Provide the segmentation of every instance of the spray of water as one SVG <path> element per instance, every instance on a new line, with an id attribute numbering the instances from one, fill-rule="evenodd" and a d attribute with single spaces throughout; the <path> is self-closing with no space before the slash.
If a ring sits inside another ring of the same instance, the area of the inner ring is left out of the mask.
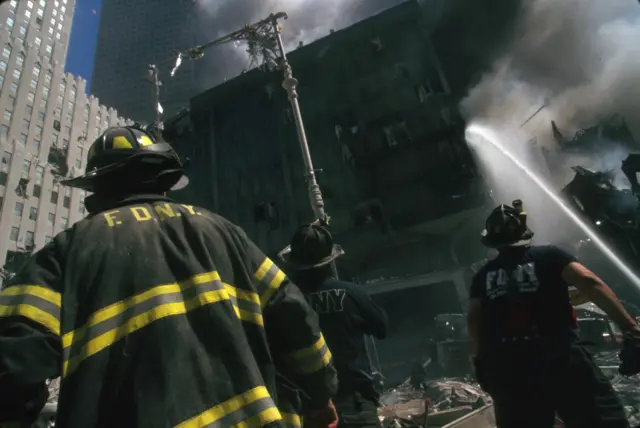
<path id="1" fill-rule="evenodd" d="M 519 169 L 549 197 L 600 249 L 611 262 L 640 290 L 640 278 L 608 247 L 603 240 L 580 219 L 549 187 L 534 173 L 522 163 L 501 144 L 499 136 L 490 129 L 490 128 L 477 123 L 472 123 L 467 127 L 465 136 L 470 145 L 477 149 L 482 149 L 488 146 L 499 151 Z"/>

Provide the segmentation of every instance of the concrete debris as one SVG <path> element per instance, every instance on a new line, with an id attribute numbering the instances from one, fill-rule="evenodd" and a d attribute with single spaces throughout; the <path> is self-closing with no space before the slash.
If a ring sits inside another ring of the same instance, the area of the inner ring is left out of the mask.
<path id="1" fill-rule="evenodd" d="M 441 427 L 449 424 L 491 403 L 491 398 L 476 384 L 467 378 L 444 378 L 435 380 L 425 381 L 417 383 L 409 379 L 397 387 L 387 391 L 381 396 L 379 414 L 384 427 L 427 427 Z"/>
<path id="2" fill-rule="evenodd" d="M 631 426 L 640 426 L 640 374 L 629 377 L 618 375 L 618 367 L 620 363 L 618 356 L 618 350 L 615 351 L 607 351 L 594 354 L 594 360 L 610 380 L 625 408 Z"/>

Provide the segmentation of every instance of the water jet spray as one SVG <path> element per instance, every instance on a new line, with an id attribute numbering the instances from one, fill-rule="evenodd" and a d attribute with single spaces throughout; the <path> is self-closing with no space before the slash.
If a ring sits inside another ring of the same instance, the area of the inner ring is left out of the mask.
<path id="1" fill-rule="evenodd" d="M 563 202 L 561 198 L 557 195 L 545 184 L 541 178 L 531 171 L 501 144 L 499 136 L 488 127 L 478 123 L 471 123 L 467 128 L 465 132 L 465 138 L 471 146 L 484 149 L 490 147 L 500 152 L 519 169 L 549 197 L 599 248 L 604 254 L 631 282 L 635 286 L 640 290 L 640 278 L 608 247 L 604 241 Z"/>

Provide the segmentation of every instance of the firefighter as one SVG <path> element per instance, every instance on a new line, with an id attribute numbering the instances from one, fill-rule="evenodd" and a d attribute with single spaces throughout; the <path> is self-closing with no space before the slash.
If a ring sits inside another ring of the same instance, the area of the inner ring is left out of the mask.
<path id="1" fill-rule="evenodd" d="M 388 328 L 388 321 L 385 312 L 375 304 L 366 291 L 356 284 L 337 280 L 333 275 L 332 262 L 343 253 L 339 246 L 333 244 L 332 236 L 327 228 L 317 222 L 298 228 L 291 240 L 290 251 L 285 260 L 292 272 L 292 277 L 306 295 L 307 300 L 319 315 L 321 329 L 333 354 L 335 364 L 338 371 L 339 389 L 333 401 L 338 412 L 340 428 L 357 427 L 381 427 L 377 412 L 379 395 L 365 344 L 365 335 L 372 335 L 380 339 L 385 338 Z"/>
<path id="2" fill-rule="evenodd" d="M 67 428 L 115 427 L 132 428 L 235 426 L 251 427 L 288 426 L 276 405 L 276 371 L 304 391 L 310 400 L 308 419 L 312 425 L 326 427 L 337 418 L 329 400 L 337 388 L 336 373 L 316 316 L 297 287 L 251 241 L 242 230 L 225 219 L 202 208 L 175 202 L 163 195 L 187 184 L 182 162 L 170 146 L 133 127 L 110 128 L 94 142 L 88 153 L 86 174 L 62 183 L 94 193 L 85 199 L 89 216 L 61 233 L 31 257 L 22 270 L 0 294 L 0 421 L 31 421 L 46 399 L 45 380 L 61 376 L 56 425 Z M 291 415 L 285 419 L 299 425 Z"/>
<path id="3" fill-rule="evenodd" d="M 610 383 L 583 347 L 579 345 L 577 318 L 570 301 L 569 287 L 574 285 L 584 297 L 597 305 L 612 318 L 627 335 L 625 350 L 634 354 L 640 335 L 640 330 L 635 320 L 629 316 L 611 289 L 598 277 L 569 254 L 553 245 L 532 245 L 533 232 L 527 225 L 527 218 L 520 200 L 515 200 L 513 206 L 501 205 L 494 209 L 488 217 L 481 239 L 484 245 L 498 250 L 497 257 L 489 261 L 472 279 L 468 320 L 469 331 L 474 347 L 476 374 L 483 388 L 493 397 L 498 428 L 551 428 L 554 424 L 554 413 L 558 414 L 568 428 L 608 428 L 629 427 L 624 409 Z M 631 374 L 640 372 L 640 367 L 627 367 L 626 362 L 637 361 L 637 355 L 625 356 L 623 351 L 621 373 Z"/>

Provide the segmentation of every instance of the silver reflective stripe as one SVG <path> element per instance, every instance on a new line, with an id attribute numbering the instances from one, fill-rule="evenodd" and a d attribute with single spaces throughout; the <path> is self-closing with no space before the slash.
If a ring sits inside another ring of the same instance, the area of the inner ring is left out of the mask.
<path id="1" fill-rule="evenodd" d="M 208 428 L 227 428 L 235 426 L 254 417 L 258 417 L 262 412 L 275 407 L 274 403 L 270 397 L 266 397 L 253 402 L 252 402 L 237 410 L 224 416 L 220 419 L 206 426 Z M 249 426 L 260 426 L 257 424 L 253 425 L 249 423 Z"/>

